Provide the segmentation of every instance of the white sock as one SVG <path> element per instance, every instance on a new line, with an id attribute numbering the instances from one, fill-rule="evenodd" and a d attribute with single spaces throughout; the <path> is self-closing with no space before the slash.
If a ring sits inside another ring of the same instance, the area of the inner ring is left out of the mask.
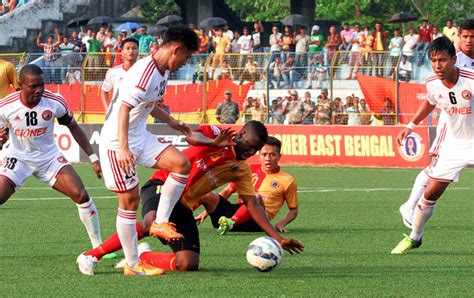
<path id="1" fill-rule="evenodd" d="M 92 198 L 88 202 L 81 204 L 76 204 L 77 208 L 78 208 L 79 216 L 86 229 L 93 247 L 94 248 L 98 247 L 102 243 L 99 220 L 98 212 Z"/>
<path id="2" fill-rule="evenodd" d="M 161 194 L 156 216 L 155 222 L 158 223 L 164 222 L 168 222 L 173 209 L 175 205 L 179 200 L 183 192 L 187 182 L 189 175 L 186 175 L 174 173 L 170 173 L 164 184 L 161 189 Z"/>
<path id="3" fill-rule="evenodd" d="M 417 204 L 423 196 L 425 189 L 429 179 L 428 175 L 426 174 L 424 168 L 418 175 L 416 178 L 411 192 L 409 198 L 405 203 L 405 204 L 410 210 L 414 210 Z"/>
<path id="4" fill-rule="evenodd" d="M 412 225 L 412 231 L 410 234 L 410 238 L 417 241 L 421 239 L 427 222 L 431 218 L 434 213 L 436 206 L 437 201 L 428 201 L 423 197 L 417 205 L 414 215 L 414 221 Z"/>
<path id="5" fill-rule="evenodd" d="M 116 227 L 118 236 L 120 240 L 127 264 L 132 268 L 136 267 L 139 263 L 138 250 L 138 236 L 136 230 L 136 211 L 125 210 L 118 208 L 116 223 Z"/>

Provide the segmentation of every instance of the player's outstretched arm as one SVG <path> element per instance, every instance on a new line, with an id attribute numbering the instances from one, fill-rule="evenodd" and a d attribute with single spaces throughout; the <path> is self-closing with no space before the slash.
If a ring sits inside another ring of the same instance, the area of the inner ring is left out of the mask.
<path id="1" fill-rule="evenodd" d="M 437 105 L 433 105 L 427 100 L 425 100 L 420 106 L 412 120 L 407 127 L 404 128 L 397 136 L 396 140 L 399 146 L 402 146 L 402 141 L 408 137 L 408 135 L 410 135 L 413 130 L 413 128 L 429 115 L 434 109 Z"/>
<path id="2" fill-rule="evenodd" d="M 298 241 L 294 239 L 288 238 L 283 238 L 273 226 L 268 219 L 265 210 L 255 196 L 242 195 L 241 197 L 246 205 L 250 214 L 255 222 L 271 237 L 278 241 L 285 250 L 292 254 L 295 253 L 300 253 L 304 250 L 304 246 Z"/>
<path id="3" fill-rule="evenodd" d="M 85 152 L 91 160 L 94 172 L 95 172 L 98 178 L 101 178 L 101 172 L 102 174 L 101 166 L 99 160 L 97 156 L 94 152 L 85 133 L 80 127 L 74 119 L 67 125 L 67 126 L 71 133 L 74 138 L 79 145 Z"/>
<path id="4" fill-rule="evenodd" d="M 186 124 L 181 121 L 176 120 L 165 111 L 158 106 L 155 105 L 155 106 L 151 113 L 150 114 L 154 117 L 160 119 L 162 122 L 167 124 L 172 128 L 182 133 L 186 136 L 192 135 L 192 131 L 190 127 Z"/>
<path id="5" fill-rule="evenodd" d="M 298 208 L 290 208 L 288 212 L 285 216 L 285 217 L 280 220 L 275 226 L 276 229 L 281 233 L 288 232 L 287 228 L 286 230 L 286 225 L 287 225 L 293 221 L 297 217 L 298 213 Z"/>
<path id="6" fill-rule="evenodd" d="M 192 132 L 190 136 L 186 136 L 186 140 L 190 145 L 199 146 L 206 146 L 221 147 L 232 146 L 236 144 L 232 140 L 236 133 L 235 131 L 230 128 L 222 129 L 217 137 L 213 139 L 206 136 L 199 132 Z"/>

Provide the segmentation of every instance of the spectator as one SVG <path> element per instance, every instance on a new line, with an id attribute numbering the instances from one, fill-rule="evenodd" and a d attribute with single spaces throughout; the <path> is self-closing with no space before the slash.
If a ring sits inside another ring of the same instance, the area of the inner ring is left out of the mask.
<path id="1" fill-rule="evenodd" d="M 356 23 L 354 26 L 354 29 L 350 38 L 351 38 L 350 60 L 349 61 L 350 71 L 349 75 L 347 79 L 351 80 L 355 69 L 354 80 L 362 61 L 362 57 L 361 53 L 362 47 L 361 45 L 363 32 L 361 32 L 360 24 Z"/>
<path id="2" fill-rule="evenodd" d="M 374 65 L 373 57 L 372 53 L 373 41 L 373 35 L 370 31 L 370 30 L 369 26 L 366 26 L 363 33 L 362 38 L 361 44 L 362 48 L 362 65 L 364 66 L 365 70 L 366 73 L 371 74 L 373 65 Z"/>
<path id="3" fill-rule="evenodd" d="M 439 28 L 437 26 L 433 26 L 432 28 L 432 32 L 430 38 L 432 43 L 435 39 L 436 39 L 443 36 L 443 34 L 439 32 Z"/>
<path id="4" fill-rule="evenodd" d="M 375 24 L 375 30 L 373 34 L 374 37 L 373 44 L 374 57 L 376 69 L 376 75 L 381 77 L 384 76 L 384 71 L 383 67 L 384 59 L 384 54 L 381 52 L 384 51 L 386 47 L 387 38 L 387 34 L 382 29 L 382 24 L 379 20 Z"/>
<path id="5" fill-rule="evenodd" d="M 399 28 L 395 28 L 394 31 L 394 35 L 395 36 L 390 39 L 389 47 L 391 60 L 391 67 L 396 68 L 402 49 L 403 41 L 402 37 L 400 36 L 400 32 Z M 390 75 L 394 72 L 392 68 Z"/>
<path id="6" fill-rule="evenodd" d="M 125 39 L 126 39 L 128 34 L 127 30 L 123 30 L 122 29 L 121 34 L 124 40 Z"/>
<path id="7" fill-rule="evenodd" d="M 159 43 L 157 41 L 153 41 L 150 45 L 150 47 L 149 52 L 151 56 L 155 54 L 158 51 L 159 47 Z"/>
<path id="8" fill-rule="evenodd" d="M 193 31 L 199 36 L 199 34 L 200 30 L 197 30 L 197 29 L 194 23 L 189 23 L 188 27 Z"/>
<path id="9" fill-rule="evenodd" d="M 448 21 L 447 19 L 446 25 L 443 29 L 443 31 L 442 33 L 446 36 L 454 43 L 455 38 L 458 34 L 458 30 L 457 27 L 453 26 L 453 20 L 449 19 Z"/>
<path id="10" fill-rule="evenodd" d="M 131 35 L 138 39 L 139 43 L 139 53 L 149 53 L 150 44 L 154 41 L 156 41 L 154 37 L 148 34 L 147 30 L 147 26 L 143 26 L 135 32 L 135 33 Z"/>
<path id="11" fill-rule="evenodd" d="M 406 55 L 403 55 L 399 65 L 399 78 L 402 82 L 403 81 L 407 82 L 411 80 L 413 68 L 412 67 L 412 63 L 409 61 L 408 60 Z"/>
<path id="12" fill-rule="evenodd" d="M 284 28 L 284 32 L 280 43 L 281 49 L 281 55 L 283 63 L 285 63 L 290 56 L 291 56 L 295 49 L 294 48 L 295 42 L 291 26 L 286 25 Z"/>
<path id="13" fill-rule="evenodd" d="M 235 123 L 239 117 L 239 108 L 236 102 L 232 101 L 232 93 L 229 89 L 225 93 L 225 98 L 224 102 L 221 102 L 217 108 L 216 113 L 216 119 L 222 124 L 235 124 Z"/>
<path id="14" fill-rule="evenodd" d="M 326 97 L 321 97 L 321 98 L 316 106 L 316 109 L 314 115 L 314 124 L 319 125 L 330 125 L 332 117 L 331 112 L 331 108 L 329 99 Z"/>
<path id="15" fill-rule="evenodd" d="M 269 123 L 272 124 L 283 124 L 285 119 L 284 113 L 284 109 L 282 106 L 282 99 L 281 97 L 277 97 L 277 99 L 272 100 L 269 112 Z"/>
<path id="16" fill-rule="evenodd" d="M 69 65 L 68 68 L 67 72 L 64 78 L 64 83 L 71 84 L 80 84 L 81 82 L 81 71 L 75 68 L 71 65 Z"/>
<path id="17" fill-rule="evenodd" d="M 234 36 L 232 41 L 231 42 L 231 48 L 230 53 L 239 53 L 240 51 L 238 43 L 238 41 L 240 37 L 241 36 L 239 31 L 235 30 L 237 31 L 234 31 Z M 232 66 L 237 67 L 238 63 L 233 63 L 234 65 Z"/>
<path id="18" fill-rule="evenodd" d="M 330 122 L 334 125 L 340 125 L 347 124 L 347 122 L 345 118 L 344 109 L 341 99 L 338 97 L 336 97 L 333 102 L 331 109 L 332 121 Z"/>
<path id="19" fill-rule="evenodd" d="M 195 72 L 193 75 L 193 79 L 192 83 L 194 84 L 197 80 L 198 81 L 202 82 L 204 78 L 205 63 L 205 59 L 204 57 L 200 57 L 199 61 L 195 66 Z"/>
<path id="20" fill-rule="evenodd" d="M 199 31 L 198 35 L 199 41 L 199 53 L 202 54 L 206 54 L 208 53 L 209 37 L 205 34 L 205 30 L 202 28 L 200 28 Z"/>
<path id="21" fill-rule="evenodd" d="M 417 46 L 415 50 L 417 54 L 418 58 L 418 66 L 420 67 L 423 65 L 424 61 L 424 57 L 429 46 L 431 41 L 432 28 L 428 25 L 428 21 L 427 20 L 423 20 L 421 26 L 418 31 L 419 40 Z"/>
<path id="22" fill-rule="evenodd" d="M 282 67 L 281 69 L 281 73 L 282 77 L 286 84 L 286 87 L 291 89 L 292 87 L 293 89 L 294 82 L 297 78 L 297 74 L 294 61 L 294 57 L 293 56 L 289 56 L 286 62 L 284 62 Z"/>
<path id="23" fill-rule="evenodd" d="M 330 98 L 328 96 L 328 90 L 326 89 L 322 89 L 321 92 L 320 96 L 321 100 L 326 100 L 326 98 L 329 102 L 330 100 Z"/>
<path id="24" fill-rule="evenodd" d="M 252 110 L 254 107 L 254 105 L 255 101 L 253 97 L 247 97 L 243 104 L 242 115 L 242 123 L 246 123 L 251 120 L 252 120 Z"/>
<path id="25" fill-rule="evenodd" d="M 348 105 L 345 111 L 347 113 L 348 117 L 348 123 L 347 123 L 349 126 L 360 125 L 360 113 L 359 98 L 357 97 L 352 97 L 352 103 L 350 106 Z"/>
<path id="26" fill-rule="evenodd" d="M 343 26 L 343 30 L 341 30 L 340 35 L 342 43 L 340 45 L 338 49 L 342 51 L 350 51 L 352 47 L 352 42 L 353 38 L 352 37 L 354 30 L 355 29 L 351 29 L 348 23 L 344 23 Z"/>
<path id="27" fill-rule="evenodd" d="M 280 87 L 280 82 L 282 78 L 282 69 L 283 65 L 282 65 L 280 56 L 276 56 L 273 62 L 270 63 L 269 68 L 269 74 L 270 78 L 269 79 L 272 84 L 274 88 L 279 89 Z"/>
<path id="28" fill-rule="evenodd" d="M 311 93 L 307 91 L 306 90 L 303 100 L 302 104 L 303 106 L 303 112 L 302 123 L 305 124 L 313 124 L 314 122 L 315 102 L 311 100 Z"/>
<path id="29" fill-rule="evenodd" d="M 322 35 L 321 33 L 320 35 L 320 29 L 318 25 L 314 25 L 311 30 L 311 34 L 309 38 L 308 45 L 308 52 L 313 53 L 317 53 L 321 54 L 323 50 L 323 43 L 324 39 Z"/>
<path id="30" fill-rule="evenodd" d="M 100 42 L 102 47 L 106 47 L 105 46 L 104 44 L 107 37 L 106 31 L 106 27 L 102 26 L 100 26 L 99 30 L 96 35 L 96 39 Z"/>
<path id="31" fill-rule="evenodd" d="M 403 55 L 407 55 L 408 61 L 412 62 L 414 57 L 414 51 L 417 45 L 419 40 L 419 36 L 415 33 L 415 29 L 413 26 L 409 26 L 409 34 L 404 36 L 404 45 L 402 51 Z"/>
<path id="32" fill-rule="evenodd" d="M 248 27 L 243 27 L 242 36 L 239 37 L 237 42 L 239 50 L 240 50 L 240 54 L 243 55 L 249 54 L 253 52 L 253 42 L 252 35 L 250 35 Z"/>
<path id="33" fill-rule="evenodd" d="M 92 34 L 91 38 L 86 41 L 89 43 L 89 54 L 88 67 L 92 69 L 91 73 L 92 77 L 92 80 L 97 80 L 98 78 L 100 63 L 100 57 L 98 53 L 102 51 L 102 46 L 100 42 L 96 39 L 96 33 L 92 31 Z"/>
<path id="34" fill-rule="evenodd" d="M 0 100 L 4 98 L 8 93 L 10 86 L 12 86 L 15 91 L 18 91 L 20 87 L 15 65 L 7 61 L 3 60 L 0 59 Z"/>
<path id="35" fill-rule="evenodd" d="M 325 47 L 327 51 L 327 60 L 330 64 L 332 60 L 336 51 L 341 44 L 341 39 L 340 35 L 337 34 L 335 26 L 331 26 L 329 30 L 330 33 L 327 39 L 327 43 L 326 43 Z"/>
<path id="36" fill-rule="evenodd" d="M 384 106 L 381 110 L 379 115 L 378 116 L 379 119 L 381 119 L 384 125 L 395 125 L 396 123 L 396 118 L 395 111 L 392 104 L 391 100 L 389 98 L 385 98 L 384 102 Z"/>
<path id="37" fill-rule="evenodd" d="M 223 30 L 219 28 L 216 32 L 216 36 L 213 41 L 213 45 L 215 49 L 215 53 L 213 57 L 212 66 L 211 78 L 214 78 L 215 69 L 218 63 L 222 68 L 223 60 L 224 62 L 225 53 L 228 52 L 231 46 L 231 42 L 228 38 L 223 36 Z"/>
<path id="38" fill-rule="evenodd" d="M 75 45 L 79 50 L 81 52 L 85 51 L 85 47 L 81 40 L 78 36 L 78 35 L 77 31 L 72 31 L 71 35 L 71 39 L 70 37 L 69 42 Z"/>
<path id="39" fill-rule="evenodd" d="M 69 42 L 69 37 L 63 37 L 63 41 L 58 47 L 59 51 L 61 54 L 61 58 L 55 61 L 55 66 L 59 67 L 61 71 L 61 78 L 65 79 L 64 78 L 68 68 L 72 65 L 75 67 L 79 66 L 81 59 L 82 58 L 74 53 L 80 50 L 77 46 Z"/>
<path id="40" fill-rule="evenodd" d="M 159 107 L 160 108 L 169 115 L 171 114 L 170 109 L 170 107 L 164 104 L 164 100 L 165 99 L 162 98 L 158 99 L 155 106 Z M 154 118 L 154 122 L 155 124 L 164 123 L 158 118 Z"/>
<path id="41" fill-rule="evenodd" d="M 113 65 L 113 56 L 109 53 L 112 53 L 118 41 L 117 40 L 113 35 L 113 32 L 109 29 L 106 33 L 106 37 L 103 43 L 103 49 L 106 51 L 105 60 L 107 66 L 110 67 Z"/>
<path id="42" fill-rule="evenodd" d="M 117 42 L 114 48 L 115 55 L 114 60 L 114 66 L 120 65 L 123 61 L 122 60 L 122 54 L 121 56 L 122 48 L 122 43 L 125 37 L 123 34 L 124 33 L 122 33 L 117 36 Z"/>
<path id="43" fill-rule="evenodd" d="M 306 66 L 306 54 L 308 51 L 308 45 L 309 37 L 306 33 L 306 27 L 302 25 L 299 29 L 299 33 L 295 38 L 295 45 L 296 61 L 296 65 L 298 68 L 302 68 Z"/>
<path id="44" fill-rule="evenodd" d="M 221 67 L 220 68 L 220 74 L 218 77 L 219 80 L 224 79 L 229 79 L 233 80 L 234 78 L 234 76 L 231 68 L 226 59 L 225 59 L 221 62 L 223 63 Z"/>
<path id="45" fill-rule="evenodd" d="M 37 37 L 37 46 L 43 49 L 44 54 L 43 57 L 42 66 L 44 73 L 44 77 L 46 85 L 47 84 L 55 82 L 59 82 L 58 78 L 55 78 L 55 73 L 54 62 L 56 58 L 55 54 L 57 51 L 57 47 L 60 43 L 59 30 L 55 28 L 55 32 L 57 40 L 53 42 L 53 35 L 48 35 L 46 43 L 42 43 L 41 40 L 42 33 L 40 32 Z"/>
<path id="46" fill-rule="evenodd" d="M 366 100 L 362 98 L 359 103 L 360 119 L 360 125 L 370 125 L 372 121 L 372 115 L 369 107 L 367 104 Z"/>
<path id="47" fill-rule="evenodd" d="M 234 34 L 229 28 L 228 24 L 225 24 L 223 27 L 223 36 L 227 37 L 232 43 L 233 40 L 235 35 Z"/>
<path id="48" fill-rule="evenodd" d="M 302 122 L 303 113 L 304 111 L 302 101 L 298 98 L 298 94 L 295 90 L 293 91 L 289 91 L 290 97 L 289 101 L 286 104 L 284 109 L 284 113 L 285 115 L 286 113 L 287 117 L 288 124 L 301 124 Z"/>
<path id="49" fill-rule="evenodd" d="M 269 38 L 270 50 L 272 52 L 281 52 L 281 45 L 280 45 L 282 41 L 282 35 L 279 31 L 278 33 L 278 28 L 277 26 L 273 26 L 272 29 L 272 33 Z"/>
<path id="50" fill-rule="evenodd" d="M 252 31 L 253 47 L 253 52 L 258 53 L 264 52 L 263 51 L 263 46 L 262 42 L 264 39 L 263 40 L 264 29 L 262 24 L 259 20 L 258 22 L 254 22 L 253 27 L 254 27 L 254 31 Z"/>
<path id="51" fill-rule="evenodd" d="M 308 80 L 307 84 L 306 89 L 312 89 L 312 83 L 315 78 L 317 81 L 316 85 L 316 89 L 322 88 L 323 81 L 326 79 L 326 67 L 324 67 L 323 62 L 323 57 L 318 53 L 314 53 L 309 63 L 308 76 Z"/>
<path id="52" fill-rule="evenodd" d="M 89 28 L 86 30 L 86 34 L 82 37 L 81 41 L 85 47 L 86 48 L 86 52 L 89 52 L 90 43 L 88 43 L 88 40 L 91 39 L 93 30 Z M 81 34 L 83 34 L 82 32 Z"/>
<path id="53" fill-rule="evenodd" d="M 249 56 L 248 58 L 247 56 L 247 62 L 242 73 L 240 77 L 240 84 L 242 84 L 244 80 L 254 82 L 259 80 L 258 67 L 258 66 L 257 62 L 252 59 L 253 58 Z"/>

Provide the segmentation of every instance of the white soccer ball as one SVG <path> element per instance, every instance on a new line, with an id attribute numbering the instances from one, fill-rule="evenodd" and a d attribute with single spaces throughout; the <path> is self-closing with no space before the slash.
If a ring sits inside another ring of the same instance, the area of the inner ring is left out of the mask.
<path id="1" fill-rule="evenodd" d="M 254 240 L 250 243 L 246 255 L 246 257 L 249 264 L 260 271 L 265 272 L 270 271 L 278 266 L 281 262 L 283 254 L 282 248 L 280 244 L 273 238 L 267 236 L 261 237 Z"/>

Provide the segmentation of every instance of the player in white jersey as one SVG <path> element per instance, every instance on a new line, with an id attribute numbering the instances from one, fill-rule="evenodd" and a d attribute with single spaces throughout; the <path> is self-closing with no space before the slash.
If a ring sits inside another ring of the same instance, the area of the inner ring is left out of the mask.
<path id="1" fill-rule="evenodd" d="M 138 56 L 138 41 L 134 38 L 128 38 L 123 40 L 121 45 L 122 49 L 121 55 L 122 57 L 123 63 L 115 67 L 108 70 L 106 74 L 105 78 L 103 82 L 100 95 L 105 111 L 107 111 L 111 100 L 110 93 L 113 90 L 112 100 L 116 100 L 118 93 L 118 88 L 128 70 L 136 63 Z"/>
<path id="2" fill-rule="evenodd" d="M 451 182 L 455 181 L 463 169 L 470 165 L 474 165 L 474 101 L 472 97 L 474 90 L 474 71 L 467 69 L 460 69 L 455 66 L 456 60 L 455 49 L 448 37 L 440 37 L 431 43 L 428 53 L 436 77 L 428 80 L 426 84 L 427 92 L 427 98 L 419 108 L 415 116 L 405 129 L 401 131 L 397 137 L 397 141 L 400 146 L 416 125 L 422 121 L 438 105 L 444 115 L 448 132 L 438 153 L 437 161 L 427 170 L 429 178 L 423 197 L 418 203 L 414 213 L 411 234 L 407 236 L 392 250 L 391 254 L 402 254 L 421 245 L 423 232 L 427 222 L 433 214 L 438 200 Z"/>
<path id="3" fill-rule="evenodd" d="M 107 111 L 106 120 L 101 133 L 100 154 L 103 159 L 103 174 L 107 189 L 118 193 L 119 205 L 116 225 L 127 263 L 124 269 L 124 275 L 157 275 L 163 272 L 157 268 L 140 263 L 137 253 L 137 234 L 135 228 L 139 197 L 137 165 L 168 170 L 170 174 L 161 190 L 163 200 L 158 207 L 156 220 L 150 229 L 150 234 L 171 241 L 182 239 L 183 235 L 176 232 L 173 224 L 168 222 L 172 209 L 180 197 L 185 187 L 190 169 L 190 162 L 183 153 L 146 130 L 146 120 L 150 114 L 166 123 L 172 128 L 190 136 L 191 132 L 190 127 L 174 119 L 154 103 L 163 96 L 166 89 L 169 72 L 178 70 L 198 48 L 198 42 L 197 35 L 190 29 L 185 26 L 175 26 L 167 30 L 164 36 L 162 45 L 155 54 L 140 60 L 130 68 L 118 90 L 119 94 L 116 102 L 112 103 Z M 81 258 L 85 257 L 81 254 L 77 259 Z"/>
<path id="4" fill-rule="evenodd" d="M 0 128 L 7 124 L 9 132 L 8 138 L 4 128 L 0 133 L 0 149 L 4 144 L 5 140 L 9 138 L 9 144 L 2 149 L 3 161 L 0 162 L 0 204 L 5 203 L 29 176 L 34 176 L 56 190 L 71 198 L 76 204 L 79 212 L 79 216 L 87 231 L 93 247 L 99 246 L 102 242 L 100 232 L 98 213 L 93 201 L 87 193 L 81 180 L 70 164 L 56 146 L 53 136 L 54 120 L 58 119 L 59 124 L 67 126 L 74 138 L 80 146 L 90 157 L 94 171 L 100 179 L 101 175 L 101 167 L 97 156 L 94 152 L 86 136 L 75 120 L 67 107 L 65 99 L 60 95 L 44 90 L 44 81 L 42 69 L 35 65 L 25 65 L 20 72 L 20 91 L 13 93 L 0 102 Z"/>
<path id="5" fill-rule="evenodd" d="M 474 70 L 474 20 L 468 20 L 461 25 L 459 33 L 460 39 L 460 49 L 456 51 L 456 67 L 461 68 L 468 68 Z M 415 180 L 412 190 L 408 199 L 405 203 L 401 205 L 399 211 L 402 216 L 402 220 L 405 226 L 411 228 L 413 220 L 413 214 L 417 204 L 423 194 L 429 178 L 427 172 L 430 166 L 428 166 L 419 173 Z M 435 161 L 439 151 L 440 150 L 447 133 L 449 133 L 445 120 L 445 114 L 441 113 L 437 127 L 436 136 L 429 151 L 432 165 Z"/>

